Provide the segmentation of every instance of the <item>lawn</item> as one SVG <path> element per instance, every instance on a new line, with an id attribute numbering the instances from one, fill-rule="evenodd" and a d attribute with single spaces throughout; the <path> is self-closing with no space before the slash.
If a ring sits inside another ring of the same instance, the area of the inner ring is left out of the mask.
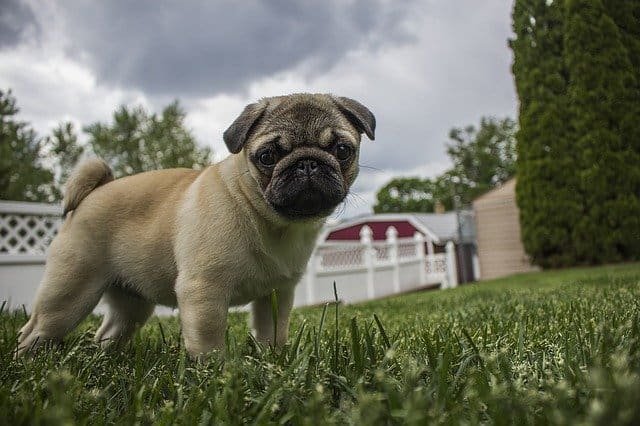
<path id="1" fill-rule="evenodd" d="M 289 344 L 280 352 L 258 345 L 249 335 L 244 314 L 232 314 L 225 359 L 213 357 L 207 364 L 196 364 L 184 355 L 177 319 L 152 319 L 125 350 L 105 354 L 90 341 L 98 318 L 88 320 L 58 349 L 40 352 L 32 359 L 12 360 L 16 334 L 25 317 L 19 313 L 0 315 L 0 424 L 76 423 L 81 424 L 218 424 L 222 423 L 359 424 L 491 423 L 496 424 L 640 424 L 640 263 L 521 275 L 449 290 L 415 293 L 359 305 L 305 308 L 294 311 Z"/>

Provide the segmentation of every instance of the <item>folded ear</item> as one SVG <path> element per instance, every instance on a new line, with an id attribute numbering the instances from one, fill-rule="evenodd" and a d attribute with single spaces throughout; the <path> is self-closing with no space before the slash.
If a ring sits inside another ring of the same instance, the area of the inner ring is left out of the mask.
<path id="1" fill-rule="evenodd" d="M 365 133 L 370 140 L 375 140 L 375 135 L 376 119 L 372 112 L 367 108 L 365 106 L 354 100 L 346 97 L 332 97 L 339 109 L 347 118 L 356 129 L 362 133 Z"/>
<path id="2" fill-rule="evenodd" d="M 235 154 L 241 151 L 252 131 L 263 116 L 267 106 L 267 101 L 262 101 L 257 103 L 249 104 L 224 133 L 223 135 L 223 139 L 227 147 L 231 153 Z"/>

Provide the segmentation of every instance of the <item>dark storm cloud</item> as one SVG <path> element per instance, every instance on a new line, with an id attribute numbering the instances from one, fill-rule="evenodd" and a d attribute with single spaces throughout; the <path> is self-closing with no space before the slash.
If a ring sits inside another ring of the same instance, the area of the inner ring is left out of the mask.
<path id="1" fill-rule="evenodd" d="M 364 46 L 374 49 L 386 43 L 408 41 L 409 37 L 401 28 L 401 21 L 410 9 L 405 2 L 360 0 L 347 2 L 338 0 L 305 2 L 288 0 L 266 1 L 196 1 L 184 2 L 147 0 L 132 2 L 120 1 L 98 2 L 65 2 L 60 4 L 72 45 L 70 53 L 84 59 L 97 73 L 99 80 L 127 88 L 138 88 L 149 94 L 176 94 L 200 96 L 240 90 L 256 78 L 268 76 L 302 63 L 309 63 L 310 73 L 320 73 L 344 56 L 351 49 Z"/>
<path id="2" fill-rule="evenodd" d="M 358 99 L 377 115 L 376 142 L 363 141 L 361 175 L 352 191 L 358 194 L 346 213 L 362 212 L 373 201 L 372 194 L 394 176 L 435 176 L 451 166 L 444 149 L 450 128 L 478 123 L 481 116 L 516 117 L 517 105 L 510 68 L 512 58 L 506 42 L 511 35 L 511 2 L 500 0 L 476 1 L 414 0 L 410 3 L 392 0 L 267 1 L 251 0 L 234 2 L 219 0 L 213 6 L 206 2 L 157 0 L 91 2 L 87 0 L 28 0 L 33 9 L 0 0 L 1 21 L 11 23 L 11 37 L 3 36 L 4 49 L 0 49 L 0 87 L 11 87 L 18 96 L 25 119 L 46 135 L 57 122 L 71 118 L 80 124 L 108 120 L 117 105 L 142 103 L 155 111 L 177 96 L 188 110 L 188 122 L 201 142 L 212 146 L 220 158 L 227 152 L 221 134 L 246 104 L 262 97 L 298 91 L 329 92 Z M 33 13 L 40 22 L 40 33 L 34 33 Z M 20 43 L 20 49 L 11 49 L 10 44 Z M 231 96 L 211 96 L 224 92 Z M 22 43 L 36 39 L 41 43 Z"/>
<path id="3" fill-rule="evenodd" d="M 33 12 L 29 6 L 17 0 L 0 0 L 0 49 L 14 46 L 22 41 L 31 31 L 34 35 L 39 33 L 39 27 Z"/>

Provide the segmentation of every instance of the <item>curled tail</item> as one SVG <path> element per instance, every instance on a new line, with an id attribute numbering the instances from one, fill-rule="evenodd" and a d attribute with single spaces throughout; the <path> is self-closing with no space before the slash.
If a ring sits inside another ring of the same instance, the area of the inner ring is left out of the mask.
<path id="1" fill-rule="evenodd" d="M 65 194 L 63 202 L 63 218 L 70 211 L 75 210 L 82 200 L 91 192 L 98 187 L 107 183 L 114 179 L 113 174 L 109 166 L 102 159 L 94 158 L 80 162 L 70 176 L 65 186 Z"/>

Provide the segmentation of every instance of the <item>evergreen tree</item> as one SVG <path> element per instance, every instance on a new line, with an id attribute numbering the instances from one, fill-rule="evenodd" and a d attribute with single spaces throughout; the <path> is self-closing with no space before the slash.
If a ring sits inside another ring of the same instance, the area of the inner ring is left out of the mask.
<path id="1" fill-rule="evenodd" d="M 198 168 L 208 165 L 211 161 L 211 150 L 198 148 L 194 137 L 184 124 L 185 111 L 175 102 L 165 108 L 160 116 L 154 113 L 150 115 L 144 108 L 130 108 L 123 106 L 113 114 L 113 124 L 94 123 L 84 128 L 89 136 L 89 144 L 96 155 L 105 159 L 112 168 L 116 177 L 152 170 L 176 167 Z"/>
<path id="2" fill-rule="evenodd" d="M 640 94 L 636 77 L 637 73 L 623 42 L 630 34 L 623 36 L 616 23 L 607 13 L 601 0 L 567 0 L 565 38 L 565 57 L 571 73 L 571 82 L 568 93 L 572 114 L 571 125 L 575 147 L 580 156 L 577 162 L 583 199 L 583 215 L 577 218 L 573 231 L 578 263 L 608 262 L 629 259 L 640 256 L 640 151 L 637 146 L 640 139 Z"/>
<path id="3" fill-rule="evenodd" d="M 516 192 L 519 209 L 523 244 L 533 262 L 545 266 L 557 266 L 571 263 L 575 256 L 571 229 L 576 217 L 582 215 L 582 203 L 575 166 L 576 154 L 572 141 L 569 124 L 567 92 L 568 82 L 568 71 L 563 60 L 564 44 L 563 3 L 558 1 L 550 2 L 543 0 L 517 0 L 514 5 L 513 26 L 515 37 L 510 43 L 514 55 L 513 72 L 520 103 L 519 107 L 518 156 L 517 164 L 518 178 Z"/>
<path id="4" fill-rule="evenodd" d="M 132 108 L 122 107 L 114 113 L 114 124 L 93 123 L 85 129 L 89 136 L 89 144 L 80 144 L 72 122 L 62 123 L 50 135 L 41 140 L 29 125 L 15 119 L 19 111 L 16 105 L 16 100 L 10 91 L 0 91 L 0 199 L 8 200 L 52 202 L 62 199 L 62 189 L 70 173 L 85 152 L 102 157 L 111 165 L 116 177 L 151 170 L 176 167 L 201 168 L 211 163 L 211 150 L 198 148 L 194 137 L 185 125 L 185 113 L 177 102 L 168 105 L 160 115 L 147 113 L 143 108 Z"/>
<path id="5" fill-rule="evenodd" d="M 84 153 L 85 147 L 79 144 L 77 135 L 72 122 L 65 122 L 58 125 L 53 131 L 52 135 L 45 138 L 44 145 L 48 152 L 49 159 L 50 159 L 53 178 L 51 193 L 51 198 L 56 201 L 62 200 L 63 187 L 67 180 L 69 175 Z"/>
<path id="6" fill-rule="evenodd" d="M 517 198 L 521 213 L 522 237 L 525 248 L 535 262 L 543 266 L 565 266 L 640 258 L 640 113 L 640 2 L 623 0 L 516 0 L 513 11 L 514 39 L 510 42 L 514 55 L 513 71 L 520 103 L 518 142 L 518 175 Z"/>
<path id="7" fill-rule="evenodd" d="M 16 116 L 19 112 L 15 98 L 10 91 L 0 91 L 0 199 L 19 201 L 50 201 L 50 185 L 53 174 L 42 165 L 42 143 L 32 128 L 25 123 L 17 120 Z"/>
<path id="8" fill-rule="evenodd" d="M 619 31 L 620 39 L 626 50 L 628 59 L 631 63 L 636 77 L 636 82 L 640 83 L 640 1 L 636 0 L 603 0 L 603 4 L 607 14 L 611 17 L 617 26 Z"/>
<path id="9" fill-rule="evenodd" d="M 604 0 L 603 2 L 608 14 L 610 15 L 618 27 L 621 41 L 626 51 L 626 57 L 631 65 L 631 71 L 635 77 L 635 81 L 628 81 L 627 90 L 631 92 L 635 91 L 636 95 L 640 89 L 640 1 L 636 0 L 632 1 L 626 0 Z M 640 114 L 640 103 L 636 101 L 631 103 L 626 111 L 626 120 L 624 121 L 623 130 L 625 142 L 633 145 L 636 152 L 640 152 L 640 126 L 637 125 Z"/>

